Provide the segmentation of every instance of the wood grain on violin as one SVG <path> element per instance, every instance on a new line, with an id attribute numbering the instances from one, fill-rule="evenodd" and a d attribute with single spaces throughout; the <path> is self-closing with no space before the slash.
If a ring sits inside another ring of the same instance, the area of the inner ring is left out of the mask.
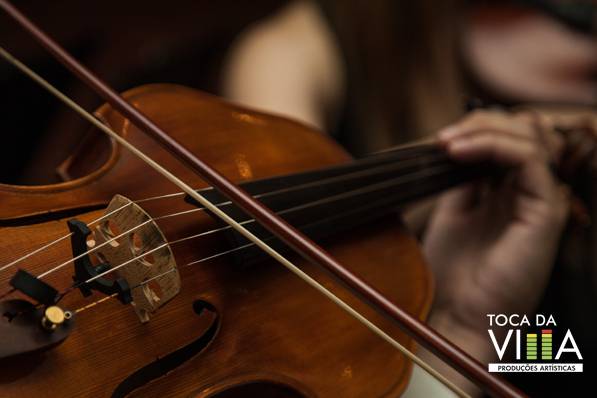
<path id="1" fill-rule="evenodd" d="M 75 315 L 75 328 L 60 346 L 3 363 L 0 387 L 3 396 L 159 396 L 295 396 L 348 397 L 398 395 L 405 387 L 411 365 L 398 351 L 389 350 L 387 344 L 275 263 L 267 260 L 244 266 L 232 255 L 188 266 L 184 265 L 230 248 L 230 241 L 218 233 L 172 245 L 181 278 L 181 292 L 158 309 L 147 323 L 140 322 L 132 307 L 110 299 Z M 156 85 L 133 89 L 125 97 L 172 136 L 233 181 L 240 182 L 328 167 L 349 162 L 349 156 L 328 138 L 297 123 L 234 106 L 210 96 L 177 86 Z M 4 265 L 50 241 L 68 233 L 66 213 L 88 223 L 103 214 L 103 208 L 116 193 L 134 200 L 176 192 L 176 188 L 127 152 L 112 146 L 104 164 L 86 176 L 54 186 L 36 187 L 0 186 L 0 265 Z M 390 216 L 352 232 L 344 232 L 321 241 L 332 254 L 402 308 L 424 320 L 432 298 L 432 281 L 414 239 L 398 225 L 397 217 Z M 107 105 L 96 113 L 127 139 L 195 188 L 207 186 L 176 159 L 161 149 Z M 298 265 L 412 350 L 415 344 L 397 326 L 349 294 L 341 285 L 318 268 L 297 258 Z M 173 241 L 222 226 L 205 212 L 194 212 L 187 215 L 162 219 L 158 223 L 167 240 Z M 0 284 L 5 287 L 17 267 L 38 275 L 72 257 L 69 240 L 65 240 L 0 273 Z M 154 218 L 196 208 L 179 196 L 140 204 Z M 43 279 L 61 291 L 72 285 L 72 263 Z M 98 294 L 85 298 L 73 290 L 59 304 L 72 311 L 104 296 Z M 119 243 L 134 245 L 128 239 Z"/>

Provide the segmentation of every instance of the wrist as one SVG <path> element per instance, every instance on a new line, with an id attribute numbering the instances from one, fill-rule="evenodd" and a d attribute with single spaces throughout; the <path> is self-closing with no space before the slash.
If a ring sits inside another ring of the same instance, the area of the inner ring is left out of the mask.
<path id="1" fill-rule="evenodd" d="M 487 327 L 476 323 L 467 322 L 456 315 L 448 309 L 435 309 L 429 319 L 429 325 L 439 333 L 455 345 L 462 348 L 466 352 L 481 363 L 486 364 L 492 361 L 496 358 L 496 354 L 492 347 L 491 343 L 488 336 Z"/>

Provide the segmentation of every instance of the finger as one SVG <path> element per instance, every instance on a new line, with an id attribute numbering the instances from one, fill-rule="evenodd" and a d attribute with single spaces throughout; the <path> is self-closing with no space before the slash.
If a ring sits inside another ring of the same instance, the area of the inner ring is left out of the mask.
<path id="1" fill-rule="evenodd" d="M 527 114 L 518 114 L 514 115 L 504 112 L 483 110 L 472 112 L 460 121 L 441 130 L 438 135 L 440 142 L 446 143 L 454 139 L 484 131 L 494 131 L 506 134 L 512 134 L 532 139 L 536 138 L 531 116 Z"/>
<path id="2" fill-rule="evenodd" d="M 485 132 L 472 135 L 466 136 L 450 141 L 447 146 L 447 150 L 450 156 L 457 160 L 467 162 L 474 162 L 489 161 L 506 166 L 517 166 L 531 160 L 535 160 L 545 162 L 547 157 L 545 151 L 535 142 L 520 137 L 491 132 Z"/>
<path id="3" fill-rule="evenodd" d="M 555 182 L 552 174 L 548 166 L 548 157 L 545 150 L 535 142 L 529 140 L 488 132 L 471 136 L 467 136 L 452 142 L 448 147 L 448 152 L 452 158 L 465 162 L 491 162 L 501 166 L 514 168 L 517 172 L 517 185 L 519 190 L 534 200 L 538 199 L 548 203 L 553 203 L 554 197 Z"/>

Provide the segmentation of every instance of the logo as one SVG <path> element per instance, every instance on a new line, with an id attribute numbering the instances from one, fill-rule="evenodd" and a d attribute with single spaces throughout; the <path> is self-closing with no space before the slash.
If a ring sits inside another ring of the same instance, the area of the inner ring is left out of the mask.
<path id="1" fill-rule="evenodd" d="M 526 315 L 487 314 L 489 325 L 488 334 L 500 362 L 488 364 L 488 372 L 554 373 L 566 373 L 583 372 L 582 356 L 570 329 L 558 328 L 553 315 L 536 314 L 534 318 L 529 319 Z"/>

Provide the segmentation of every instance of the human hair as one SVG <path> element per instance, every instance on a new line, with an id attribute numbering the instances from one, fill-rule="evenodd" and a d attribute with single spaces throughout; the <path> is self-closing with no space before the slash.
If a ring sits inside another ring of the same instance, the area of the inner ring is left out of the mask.
<path id="1" fill-rule="evenodd" d="M 346 108 L 350 109 L 348 133 L 344 125 L 338 138 L 354 153 L 373 151 L 419 137 L 452 121 L 461 115 L 463 107 L 462 82 L 459 49 L 459 32 L 462 6 L 458 0 L 433 1 L 379 0 L 361 1 L 357 0 L 317 0 L 329 20 L 343 53 L 347 75 L 346 84 L 347 89 Z"/>

